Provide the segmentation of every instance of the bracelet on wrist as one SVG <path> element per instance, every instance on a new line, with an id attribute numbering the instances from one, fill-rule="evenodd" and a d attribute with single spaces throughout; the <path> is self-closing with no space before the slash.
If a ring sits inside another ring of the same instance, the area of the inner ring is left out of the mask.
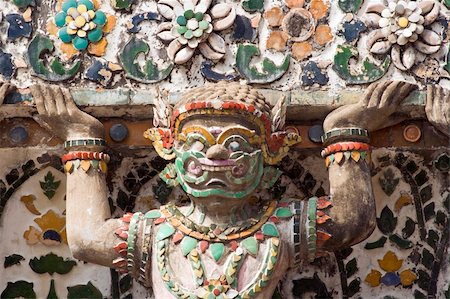
<path id="1" fill-rule="evenodd" d="M 328 146 L 323 150 L 322 150 L 321 154 L 325 159 L 325 164 L 328 168 L 331 164 L 336 163 L 341 166 L 345 161 L 353 160 L 358 163 L 361 160 L 365 160 L 370 161 L 370 145 L 366 143 L 358 142 L 338 142 L 332 144 Z"/>
<path id="2" fill-rule="evenodd" d="M 369 137 L 369 135 L 368 130 L 361 128 L 354 127 L 351 127 L 347 128 L 341 128 L 333 129 L 327 132 L 323 135 L 321 137 L 322 143 L 325 145 L 340 137 L 346 137 L 346 139 L 353 139 L 351 138 L 359 139 L 363 139 L 367 141 L 368 141 Z"/>
<path id="3" fill-rule="evenodd" d="M 106 142 L 104 139 L 100 138 L 87 138 L 83 139 L 79 139 L 67 140 L 64 142 L 64 146 L 66 149 L 71 147 L 84 146 L 106 146 Z"/>
<path id="4" fill-rule="evenodd" d="M 75 152 L 71 152 L 67 154 L 63 155 L 61 159 L 63 164 L 67 162 L 67 161 L 76 160 L 102 160 L 108 163 L 111 157 L 107 154 L 102 152 L 95 152 L 81 151 L 77 151 Z"/>
<path id="5" fill-rule="evenodd" d="M 330 145 L 329 145 L 322 150 L 321 155 L 324 158 L 329 155 L 337 152 L 354 151 L 366 151 L 370 150 L 370 146 L 368 143 L 356 142 L 338 142 Z"/>
<path id="6" fill-rule="evenodd" d="M 100 152 L 90 152 L 80 151 L 78 152 L 71 152 L 67 154 L 63 155 L 61 159 L 64 165 L 64 169 L 67 173 L 71 173 L 80 168 L 87 172 L 91 169 L 93 169 L 106 174 L 107 172 L 107 163 L 109 162 L 110 158 L 108 154 Z"/>

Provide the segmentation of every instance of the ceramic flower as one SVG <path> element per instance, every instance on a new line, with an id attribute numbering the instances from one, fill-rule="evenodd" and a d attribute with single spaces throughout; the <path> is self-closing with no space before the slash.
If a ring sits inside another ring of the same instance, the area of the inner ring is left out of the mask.
<path id="1" fill-rule="evenodd" d="M 197 48 L 207 59 L 214 60 L 219 60 L 224 56 L 226 47 L 224 39 L 216 33 L 224 30 L 232 26 L 236 17 L 235 9 L 229 4 L 225 3 L 218 4 L 209 9 L 212 0 L 206 0 L 194 1 L 188 0 L 179 2 L 175 0 L 159 0 L 157 6 L 158 10 L 163 17 L 171 21 L 160 24 L 158 28 L 158 32 L 157 36 L 162 40 L 169 43 L 167 50 L 168 58 L 178 64 L 182 64 L 188 61 L 194 54 Z"/>
<path id="2" fill-rule="evenodd" d="M 330 5 L 329 1 L 323 0 L 312 0 L 305 4 L 304 1 L 293 1 L 289 0 L 284 2 L 289 9 L 288 13 L 284 15 L 282 7 L 275 6 L 265 12 L 264 16 L 269 26 L 273 29 L 270 34 L 267 40 L 266 47 L 277 51 L 281 51 L 285 49 L 289 41 L 291 42 L 292 57 L 300 61 L 308 57 L 312 54 L 313 48 L 322 48 L 333 39 L 333 35 L 331 29 L 326 22 L 329 11 Z"/>
<path id="3" fill-rule="evenodd" d="M 428 55 L 438 52 L 441 47 L 443 40 L 443 36 L 436 28 L 435 24 L 439 15 L 441 6 L 439 2 L 434 0 L 415 1 L 393 0 L 388 0 L 386 4 L 380 3 L 371 4 L 367 9 L 366 14 L 366 22 L 368 26 L 376 28 L 370 35 L 368 39 L 368 48 L 372 54 L 387 54 L 390 50 L 394 65 L 399 69 L 405 71 L 410 69 L 416 63 L 417 53 Z"/>
<path id="4" fill-rule="evenodd" d="M 38 225 L 39 229 L 35 228 L 34 226 L 30 226 L 28 230 L 24 232 L 24 237 L 27 241 L 28 244 L 33 245 L 39 243 L 39 242 L 48 246 L 61 245 L 59 244 L 63 243 L 67 244 L 67 239 L 65 227 L 65 217 L 60 216 L 56 214 L 53 210 L 49 210 L 46 214 L 34 220 Z"/>
<path id="5" fill-rule="evenodd" d="M 66 46 L 71 45 L 75 51 L 83 51 L 87 49 L 89 53 L 97 56 L 101 56 L 105 53 L 106 41 L 103 34 L 110 31 L 114 25 L 108 23 L 114 23 L 115 19 L 98 9 L 98 3 L 88 0 L 65 0 L 62 4 L 60 12 L 55 15 L 54 20 L 55 25 L 59 28 L 57 35 Z"/>
<path id="6" fill-rule="evenodd" d="M 409 269 L 404 270 L 398 274 L 397 271 L 403 266 L 403 260 L 398 258 L 393 251 L 388 251 L 381 260 L 378 260 L 379 265 L 382 270 L 387 271 L 383 276 L 380 271 L 372 269 L 370 273 L 366 276 L 365 281 L 367 283 L 371 286 L 374 287 L 378 286 L 382 283 L 387 286 L 396 286 L 400 284 L 405 287 L 412 285 L 417 278 L 414 272 Z"/>

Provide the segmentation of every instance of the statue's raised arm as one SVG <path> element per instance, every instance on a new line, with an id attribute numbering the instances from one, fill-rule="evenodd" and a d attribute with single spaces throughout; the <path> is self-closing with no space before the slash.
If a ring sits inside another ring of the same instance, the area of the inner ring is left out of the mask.
<path id="1" fill-rule="evenodd" d="M 314 204 L 317 209 L 317 221 L 315 229 L 317 233 L 317 243 L 310 241 L 309 251 L 313 255 L 308 257 L 313 260 L 315 251 L 333 251 L 347 247 L 360 242 L 369 236 L 375 227 L 375 203 L 372 190 L 371 177 L 368 160 L 370 151 L 370 133 L 374 131 L 400 123 L 404 118 L 398 114 L 393 114 L 398 111 L 399 106 L 416 86 L 405 82 L 393 81 L 387 82 L 373 83 L 368 88 L 363 98 L 357 103 L 343 106 L 331 112 L 324 121 L 324 129 L 325 133 L 323 137 L 324 148 L 322 152 L 329 174 L 330 196 L 316 200 L 310 200 L 309 213 L 315 211 Z M 307 234 L 306 238 L 316 237 Z M 313 247 L 317 244 L 317 248 Z"/>
<path id="2" fill-rule="evenodd" d="M 110 210 L 107 197 L 107 188 L 105 179 L 108 156 L 102 152 L 105 146 L 103 125 L 100 121 L 78 109 L 73 100 L 69 90 L 55 86 L 43 85 L 33 85 L 31 91 L 39 114 L 34 117 L 38 123 L 63 140 L 68 153 L 62 157 L 67 176 L 66 209 L 66 226 L 69 246 L 74 257 L 86 261 L 110 267 L 114 266 L 112 262 L 120 257 L 113 247 L 120 242 L 120 238 L 111 233 L 122 225 L 122 221 L 117 219 L 110 219 Z"/>

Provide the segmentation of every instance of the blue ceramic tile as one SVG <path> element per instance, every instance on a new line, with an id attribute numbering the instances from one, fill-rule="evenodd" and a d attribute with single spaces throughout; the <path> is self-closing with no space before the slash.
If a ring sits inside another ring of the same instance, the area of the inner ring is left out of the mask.
<path id="1" fill-rule="evenodd" d="M 344 30 L 343 29 L 343 34 L 347 42 L 351 42 L 357 40 L 362 32 L 366 31 L 367 28 L 363 22 L 359 21 L 353 21 L 349 22 L 345 22 L 343 26 Z"/>
<path id="2" fill-rule="evenodd" d="M 201 72 L 204 77 L 211 81 L 230 81 L 234 80 L 239 77 L 239 75 L 235 73 L 226 75 L 220 73 L 213 70 L 211 69 L 215 66 L 214 65 L 211 61 L 203 61 L 201 67 Z"/>
<path id="3" fill-rule="evenodd" d="M 141 30 L 140 23 L 147 20 L 161 20 L 161 19 L 157 13 L 151 12 L 146 12 L 148 13 L 143 13 L 133 16 L 131 21 L 128 27 L 128 31 L 132 33 L 136 33 L 140 31 Z"/>
<path id="4" fill-rule="evenodd" d="M 322 70 L 318 67 L 316 63 L 312 61 L 309 61 L 303 69 L 303 72 L 301 78 L 303 85 L 308 86 L 310 86 L 314 84 L 314 83 L 318 83 L 320 85 L 326 85 L 328 82 L 328 77 L 326 74 L 322 73 Z"/>
<path id="5" fill-rule="evenodd" d="M 13 76 L 15 71 L 15 67 L 12 60 L 12 55 L 4 52 L 0 49 L 0 74 L 7 80 L 9 79 Z"/>
<path id="6" fill-rule="evenodd" d="M 20 14 L 8 14 L 10 15 L 6 15 L 6 19 L 9 24 L 7 35 L 9 40 L 14 40 L 21 37 L 30 37 L 31 35 L 32 29 L 31 24 L 26 22 Z"/>

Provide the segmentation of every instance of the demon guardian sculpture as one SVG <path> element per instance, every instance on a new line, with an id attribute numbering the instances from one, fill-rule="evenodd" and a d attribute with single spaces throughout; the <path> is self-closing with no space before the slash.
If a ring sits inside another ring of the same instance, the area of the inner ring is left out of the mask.
<path id="1" fill-rule="evenodd" d="M 170 162 L 160 176 L 171 186 L 180 185 L 192 201 L 188 206 L 165 205 L 158 210 L 144 211 L 125 215 L 120 219 L 110 219 L 105 176 L 109 156 L 101 151 L 106 147 L 103 126 L 99 121 L 78 109 L 67 89 L 40 85 L 31 88 L 38 110 L 37 121 L 63 139 L 68 152 L 62 158 L 67 174 L 67 232 L 70 249 L 76 258 L 127 272 L 147 286 L 152 287 L 156 298 L 271 298 L 279 281 L 290 268 L 296 267 L 302 259 L 312 260 L 323 253 L 347 247 L 364 240 L 373 230 L 375 223 L 375 208 L 368 161 L 370 152 L 369 132 L 393 125 L 403 120 L 393 115 L 397 108 L 413 89 L 413 85 L 403 82 L 381 82 L 370 85 L 364 97 L 358 103 L 344 106 L 330 113 L 324 122 L 323 155 L 329 174 L 330 196 L 305 199 L 300 193 L 297 200 L 275 200 L 271 198 L 254 198 L 258 190 L 270 188 L 280 175 L 275 166 L 300 139 L 296 132 L 284 131 L 285 105 L 283 98 L 273 107 L 256 91 L 247 86 L 234 83 L 223 83 L 196 88 L 186 92 L 174 107 L 161 99 L 154 108 L 154 127 L 145 132 L 159 155 Z"/>

